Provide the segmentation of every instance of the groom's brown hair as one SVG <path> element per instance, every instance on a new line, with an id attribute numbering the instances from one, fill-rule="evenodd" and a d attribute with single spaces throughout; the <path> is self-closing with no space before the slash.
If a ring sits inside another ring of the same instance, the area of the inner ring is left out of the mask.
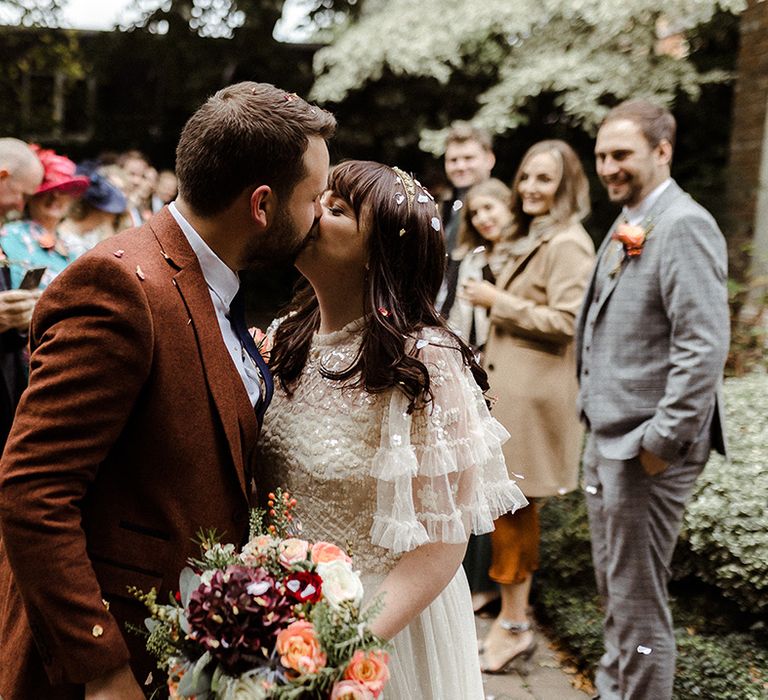
<path id="1" fill-rule="evenodd" d="M 289 196 L 295 185 L 304 175 L 303 157 L 310 137 L 316 136 L 327 140 L 334 134 L 336 119 L 328 112 L 307 102 L 298 96 L 266 83 L 241 82 L 219 90 L 194 113 L 183 129 L 176 153 L 176 169 L 180 195 L 196 214 L 203 216 L 211 216 L 223 211 L 247 188 L 265 184 L 271 186 L 279 196 Z"/>
<path id="2" fill-rule="evenodd" d="M 622 120 L 629 120 L 637 125 L 652 148 L 656 147 L 663 140 L 667 140 L 674 150 L 676 134 L 676 120 L 669 110 L 647 100 L 641 99 L 633 99 L 621 103 L 610 110 L 602 121 L 601 126 L 609 121 Z"/>

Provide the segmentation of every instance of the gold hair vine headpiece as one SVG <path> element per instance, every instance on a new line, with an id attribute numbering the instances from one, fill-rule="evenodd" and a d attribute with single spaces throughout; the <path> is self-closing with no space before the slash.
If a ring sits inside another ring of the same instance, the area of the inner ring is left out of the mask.
<path id="1" fill-rule="evenodd" d="M 399 192 L 395 194 L 395 200 L 399 206 L 405 201 L 407 205 L 407 214 L 410 216 L 412 208 L 416 195 L 416 184 L 413 178 L 408 174 L 396 166 L 391 167 L 396 174 L 396 178 L 403 187 L 405 194 Z M 398 235 L 403 236 L 406 232 L 405 228 L 401 228 Z"/>

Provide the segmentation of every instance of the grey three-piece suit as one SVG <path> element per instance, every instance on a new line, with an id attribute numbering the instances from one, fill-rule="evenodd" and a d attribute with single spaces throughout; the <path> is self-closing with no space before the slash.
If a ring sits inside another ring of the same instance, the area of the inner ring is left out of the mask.
<path id="1" fill-rule="evenodd" d="M 640 255 L 627 258 L 620 243 L 610 240 L 615 224 L 598 252 L 598 261 L 577 325 L 576 349 L 580 385 L 579 410 L 590 431 L 584 458 L 584 478 L 598 587 L 606 606 L 604 652 L 595 681 L 602 700 L 664 700 L 671 697 L 675 662 L 675 645 L 667 598 L 669 568 L 685 505 L 712 447 L 725 454 L 722 412 L 722 373 L 729 340 L 726 243 L 713 217 L 672 181 L 652 207 L 642 225 L 651 229 Z M 671 462 L 660 475 L 648 477 L 637 458 L 641 447 Z"/>

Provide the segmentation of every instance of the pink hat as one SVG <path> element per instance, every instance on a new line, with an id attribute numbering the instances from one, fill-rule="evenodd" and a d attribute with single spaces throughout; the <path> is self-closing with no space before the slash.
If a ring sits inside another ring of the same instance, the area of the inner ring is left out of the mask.
<path id="1" fill-rule="evenodd" d="M 44 176 L 42 182 L 34 194 L 38 194 L 55 190 L 78 197 L 82 195 L 89 186 L 89 178 L 75 174 L 76 167 L 75 163 L 65 156 L 59 155 L 50 149 L 44 149 L 33 143 L 30 148 L 34 151 L 44 168 Z"/>

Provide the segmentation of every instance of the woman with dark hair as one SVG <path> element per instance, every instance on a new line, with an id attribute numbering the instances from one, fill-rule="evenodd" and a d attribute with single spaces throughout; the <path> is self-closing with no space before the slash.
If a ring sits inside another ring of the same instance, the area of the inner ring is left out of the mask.
<path id="1" fill-rule="evenodd" d="M 470 532 L 489 532 L 493 519 L 526 503 L 519 490 L 508 478 L 501 451 L 507 432 L 490 416 L 483 395 L 488 382 L 468 347 L 444 326 L 433 306 L 443 273 L 444 247 L 440 221 L 432 196 L 406 173 L 377 163 L 354 161 L 336 166 L 322 200 L 322 215 L 295 263 L 309 284 L 277 328 L 270 364 L 278 384 L 259 445 L 269 484 L 285 485 L 301 503 L 303 530 L 309 537 L 349 543 L 369 596 L 379 596 L 383 607 L 371 625 L 374 633 L 393 642 L 387 697 L 444 700 L 479 700 L 484 697 L 476 650 L 475 631 L 467 580 L 460 566 Z"/>
<path id="2" fill-rule="evenodd" d="M 564 494 L 576 488 L 582 437 L 576 406 L 577 387 L 573 339 L 576 318 L 594 262 L 594 245 L 580 222 L 589 212 L 588 183 L 577 154 L 563 141 L 547 139 L 532 146 L 523 157 L 512 186 L 512 238 L 510 244 L 511 258 L 495 283 L 469 281 L 459 293 L 468 302 L 489 312 L 490 329 L 483 361 L 496 401 L 493 415 L 514 433 L 503 449 L 510 474 L 523 474 L 522 491 L 531 499 Z M 527 610 L 533 572 L 538 568 L 539 528 L 537 504 L 533 502 L 527 509 L 500 517 L 491 536 L 492 560 L 489 575 L 501 587 L 501 610 L 484 641 L 483 666 L 486 672 L 503 672 L 517 657 L 530 658 L 537 647 Z"/>

